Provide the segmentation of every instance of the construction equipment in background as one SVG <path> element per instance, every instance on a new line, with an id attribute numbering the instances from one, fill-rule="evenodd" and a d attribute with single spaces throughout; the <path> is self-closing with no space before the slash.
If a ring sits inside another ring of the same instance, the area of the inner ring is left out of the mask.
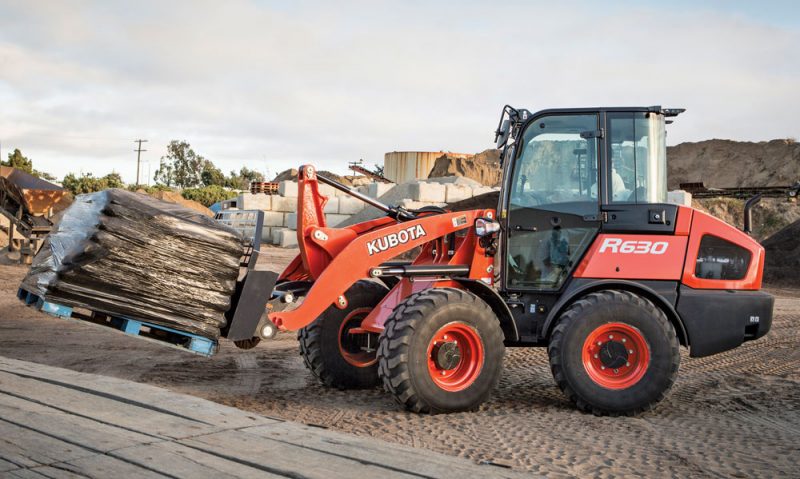
<path id="1" fill-rule="evenodd" d="M 62 187 L 36 177 L 16 168 L 1 166 L 0 171 L 0 213 L 9 220 L 8 235 L 8 252 L 20 252 L 20 262 L 29 264 L 41 245 L 42 241 L 54 226 L 50 219 L 53 213 L 53 207 L 62 200 L 66 192 Z"/>
<path id="2" fill-rule="evenodd" d="M 394 182 L 381 175 L 371 171 L 363 167 L 363 160 L 359 160 L 358 162 L 349 162 L 349 169 L 356 173 L 358 173 L 371 179 L 374 181 L 390 184 Z"/>
<path id="3" fill-rule="evenodd" d="M 700 182 L 680 183 L 679 188 L 691 194 L 693 198 L 701 199 L 704 198 L 729 197 L 740 199 L 748 199 L 758 195 L 764 198 L 786 198 L 790 200 L 796 200 L 800 191 L 800 181 L 796 181 L 793 185 L 787 186 L 747 187 L 715 188 L 706 187 L 704 182 Z"/>

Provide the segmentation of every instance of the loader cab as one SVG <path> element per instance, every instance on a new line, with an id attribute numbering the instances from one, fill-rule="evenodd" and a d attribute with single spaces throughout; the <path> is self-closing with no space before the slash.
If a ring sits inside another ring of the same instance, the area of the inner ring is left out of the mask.
<path id="1" fill-rule="evenodd" d="M 678 113 L 658 107 L 640 108 L 574 109 L 547 110 L 532 114 L 527 112 L 519 117 L 504 159 L 504 186 L 499 208 L 506 235 L 503 247 L 502 289 L 513 296 L 534 293 L 557 295 L 569 280 L 576 266 L 600 230 L 608 228 L 636 231 L 670 228 L 666 223 L 653 224 L 648 216 L 653 205 L 667 203 L 665 118 Z"/>

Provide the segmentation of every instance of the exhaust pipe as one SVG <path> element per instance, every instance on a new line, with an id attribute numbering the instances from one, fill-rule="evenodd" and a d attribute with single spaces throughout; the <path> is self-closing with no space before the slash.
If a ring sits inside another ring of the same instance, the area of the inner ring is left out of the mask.
<path id="1" fill-rule="evenodd" d="M 746 234 L 751 235 L 752 231 L 752 208 L 760 202 L 762 198 L 762 194 L 757 194 L 746 201 L 744 208 L 744 225 L 743 230 Z"/>

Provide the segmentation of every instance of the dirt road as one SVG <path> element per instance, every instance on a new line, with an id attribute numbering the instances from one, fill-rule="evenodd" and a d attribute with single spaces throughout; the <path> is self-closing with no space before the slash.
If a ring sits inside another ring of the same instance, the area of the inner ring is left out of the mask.
<path id="1" fill-rule="evenodd" d="M 507 349 L 504 375 L 491 400 L 475 413 L 423 416 L 400 411 L 382 390 L 346 392 L 321 388 L 304 368 L 293 335 L 285 334 L 250 351 L 240 351 L 226 341 L 217 356 L 207 359 L 94 327 L 52 318 L 21 305 L 14 296 L 25 269 L 18 266 L 0 266 L 0 355 L 14 358 L 153 384 L 255 412 L 473 459 L 486 460 L 553 477 L 586 476 L 763 477 L 798 476 L 800 472 L 800 294 L 793 290 L 774 290 L 778 296 L 775 322 L 769 336 L 722 355 L 692 360 L 684 353 L 679 379 L 668 398 L 654 411 L 636 418 L 600 418 L 577 412 L 554 385 L 543 349 Z M 277 266 L 288 263 L 290 255 L 280 250 L 267 250 Z"/>

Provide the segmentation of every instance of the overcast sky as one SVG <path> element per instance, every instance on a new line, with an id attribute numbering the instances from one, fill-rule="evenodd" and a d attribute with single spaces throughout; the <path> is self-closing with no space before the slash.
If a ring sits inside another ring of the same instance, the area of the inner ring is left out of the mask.
<path id="1" fill-rule="evenodd" d="M 800 2 L 700 2 L 675 0 L 652 2 L 437 2 L 433 1 L 313 2 L 225 1 L 157 2 L 0 1 L 0 147 L 4 159 L 9 149 L 20 148 L 38 168 L 60 177 L 71 171 L 102 175 L 116 170 L 129 182 L 135 181 L 135 138 L 149 139 L 143 156 L 153 173 L 170 139 L 185 140 L 226 172 L 245 165 L 271 174 L 307 161 L 327 170 L 346 172 L 347 162 L 363 158 L 368 164 L 381 162 L 386 151 L 401 150 L 476 152 L 490 147 L 500 109 L 505 103 L 534 110 L 564 106 L 661 105 L 689 109 L 669 128 L 669 144 L 713 138 L 759 141 L 800 135 Z"/>

